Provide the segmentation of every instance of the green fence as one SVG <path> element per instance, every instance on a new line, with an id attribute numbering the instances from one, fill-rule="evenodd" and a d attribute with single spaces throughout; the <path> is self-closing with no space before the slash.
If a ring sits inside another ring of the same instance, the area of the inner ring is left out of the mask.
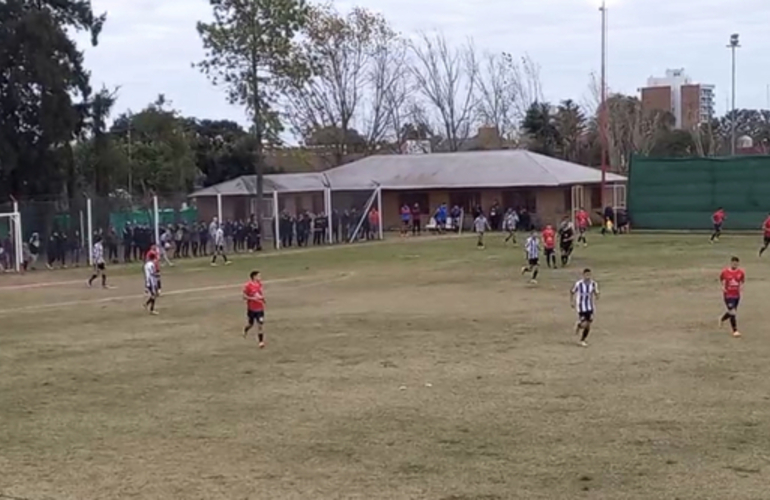
<path id="1" fill-rule="evenodd" d="M 720 206 L 724 208 L 727 214 L 725 229 L 758 229 L 770 210 L 770 155 L 724 158 L 680 158 L 672 159 L 634 158 L 631 163 L 629 175 L 628 208 L 634 228 L 647 229 L 682 230 L 707 229 L 711 227 L 711 215 Z"/>

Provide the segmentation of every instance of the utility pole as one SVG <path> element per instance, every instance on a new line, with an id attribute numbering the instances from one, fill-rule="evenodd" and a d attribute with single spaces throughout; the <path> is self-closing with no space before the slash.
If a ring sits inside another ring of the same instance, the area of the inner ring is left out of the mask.
<path id="1" fill-rule="evenodd" d="M 608 167 L 608 121 L 607 88 L 606 62 L 607 52 L 607 12 L 606 1 L 602 0 L 602 3 L 599 9 L 601 13 L 601 74 L 600 78 L 601 90 L 600 114 L 599 118 L 601 131 L 600 135 L 601 143 L 601 188 L 602 210 L 606 205 L 606 175 Z"/>
<path id="2" fill-rule="evenodd" d="M 730 42 L 727 46 L 727 48 L 731 49 L 732 69 L 732 74 L 731 119 L 730 121 L 731 125 L 731 155 L 735 156 L 737 140 L 736 135 L 736 120 L 737 116 L 736 109 L 736 50 L 741 47 L 739 41 L 739 34 L 735 33 L 730 36 Z"/>

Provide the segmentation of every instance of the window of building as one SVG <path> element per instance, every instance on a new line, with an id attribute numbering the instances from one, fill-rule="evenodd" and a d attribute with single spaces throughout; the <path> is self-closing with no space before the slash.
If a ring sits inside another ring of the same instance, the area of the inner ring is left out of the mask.
<path id="1" fill-rule="evenodd" d="M 503 191 L 503 201 L 504 209 L 512 208 L 518 210 L 525 209 L 531 213 L 536 213 L 537 209 L 537 200 L 536 191 L 531 189 L 516 189 L 516 190 Z"/>
<path id="2" fill-rule="evenodd" d="M 477 191 L 452 191 L 449 196 L 449 207 L 451 208 L 457 206 L 467 213 L 473 213 L 477 207 L 481 206 L 481 192 Z"/>
<path id="3" fill-rule="evenodd" d="M 399 195 L 399 209 L 406 204 L 411 208 L 414 204 L 418 204 L 422 214 L 430 214 L 429 197 L 427 192 L 401 192 Z"/>

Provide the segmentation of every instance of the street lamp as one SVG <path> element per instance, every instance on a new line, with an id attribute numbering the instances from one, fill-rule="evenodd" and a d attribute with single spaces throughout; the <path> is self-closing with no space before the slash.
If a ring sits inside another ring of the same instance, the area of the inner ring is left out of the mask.
<path id="1" fill-rule="evenodd" d="M 607 59 L 607 11 L 606 0 L 602 0 L 599 10 L 601 14 L 601 72 L 600 81 L 601 89 L 600 116 L 599 116 L 601 135 L 601 190 L 602 210 L 606 205 L 606 176 L 608 165 L 608 119 L 607 92 L 606 57 Z"/>
<path id="2" fill-rule="evenodd" d="M 736 153 L 736 141 L 737 143 L 736 134 L 736 49 L 741 47 L 739 40 L 739 34 L 735 33 L 730 36 L 730 42 L 727 46 L 727 48 L 731 49 L 732 65 L 732 101 L 731 105 L 732 109 L 731 118 L 731 153 L 734 157 Z"/>

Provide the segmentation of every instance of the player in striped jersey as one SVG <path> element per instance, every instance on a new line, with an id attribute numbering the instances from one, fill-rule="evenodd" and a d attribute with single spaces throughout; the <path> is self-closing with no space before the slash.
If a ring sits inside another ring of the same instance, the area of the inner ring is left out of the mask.
<path id="1" fill-rule="evenodd" d="M 147 260 L 143 267 L 144 272 L 145 288 L 148 298 L 144 305 L 145 309 L 147 309 L 150 314 L 156 315 L 159 313 L 155 310 L 155 306 L 159 293 L 159 285 L 157 269 L 155 263 L 151 260 Z"/>
<path id="2" fill-rule="evenodd" d="M 591 325 L 594 319 L 595 307 L 595 303 L 599 296 L 599 291 L 598 284 L 592 279 L 591 270 L 587 268 L 583 272 L 583 276 L 581 280 L 577 281 L 571 289 L 570 297 L 571 307 L 577 310 L 578 314 L 578 319 L 575 330 L 576 335 L 580 334 L 580 345 L 584 347 L 588 345 L 586 340 L 590 332 Z"/>
<path id="3" fill-rule="evenodd" d="M 525 243 L 525 252 L 527 260 L 527 266 L 522 267 L 521 274 L 532 272 L 530 283 L 537 284 L 537 278 L 539 271 L 539 259 L 540 245 L 537 231 L 534 228 Z"/>
<path id="4" fill-rule="evenodd" d="M 218 256 L 222 256 L 224 261 L 225 265 L 229 265 L 231 263 L 228 259 L 225 253 L 225 239 L 224 232 L 221 225 L 217 225 L 215 230 L 213 234 L 214 244 L 214 250 L 211 265 L 216 267 L 216 261 Z"/>
<path id="5" fill-rule="evenodd" d="M 101 275 L 102 288 L 108 288 L 107 284 L 106 267 L 104 255 L 104 250 L 101 236 L 96 236 L 92 251 L 92 257 L 94 268 L 93 273 L 87 283 L 90 288 L 96 279 Z"/>

